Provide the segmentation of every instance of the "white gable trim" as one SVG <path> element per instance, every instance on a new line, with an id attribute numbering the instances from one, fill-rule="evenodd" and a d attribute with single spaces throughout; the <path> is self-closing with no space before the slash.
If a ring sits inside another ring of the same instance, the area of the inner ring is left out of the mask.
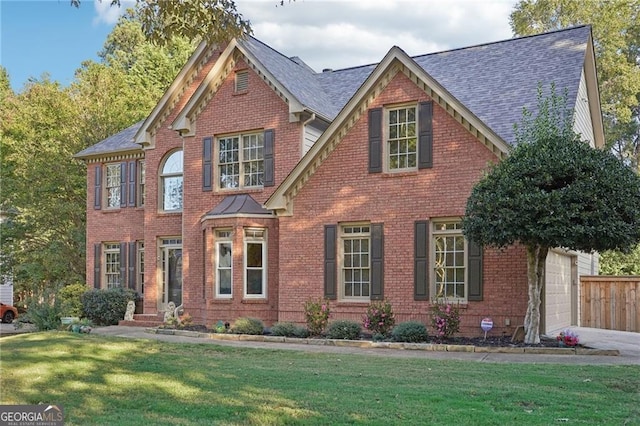
<path id="1" fill-rule="evenodd" d="M 600 148 L 604 148 L 605 144 L 604 128 L 602 116 L 599 89 L 597 80 L 596 64 L 592 36 L 590 32 L 587 46 L 583 72 L 585 77 L 589 108 L 590 112 L 593 129 L 595 147 Z"/>
<path id="2" fill-rule="evenodd" d="M 402 72 L 448 113 L 490 149 L 499 158 L 505 157 L 510 149 L 507 143 L 498 136 L 447 91 L 403 51 L 397 47 L 393 47 L 387 54 L 341 111 L 336 118 L 266 202 L 265 208 L 275 211 L 280 215 L 293 215 L 293 198 L 363 114 L 366 114 L 369 106 L 395 76 L 398 72 Z"/>
<path id="3" fill-rule="evenodd" d="M 237 60 L 241 57 L 252 70 L 256 72 L 283 101 L 289 105 L 290 121 L 298 121 L 298 114 L 304 110 L 303 105 L 277 80 L 273 76 L 251 53 L 247 51 L 237 39 L 233 39 L 191 97 L 189 101 L 171 124 L 172 129 L 183 134 L 193 134 L 196 119 L 225 80 L 235 67 Z"/>

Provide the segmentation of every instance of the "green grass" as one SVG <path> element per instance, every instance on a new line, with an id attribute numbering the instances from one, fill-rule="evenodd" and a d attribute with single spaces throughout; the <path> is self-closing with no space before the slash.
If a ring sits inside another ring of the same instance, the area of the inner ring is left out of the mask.
<path id="1" fill-rule="evenodd" d="M 376 425 L 473 424 L 517 425 L 584 424 L 640 425 L 640 366 L 600 366 L 488 363 L 351 355 L 322 354 L 275 350 L 230 348 L 211 344 L 175 344 L 146 340 L 134 340 L 48 331 L 0 338 L 1 404 L 58 404 L 64 407 L 66 425 L 274 425 L 297 424 L 335 425 L 344 424 Z"/>

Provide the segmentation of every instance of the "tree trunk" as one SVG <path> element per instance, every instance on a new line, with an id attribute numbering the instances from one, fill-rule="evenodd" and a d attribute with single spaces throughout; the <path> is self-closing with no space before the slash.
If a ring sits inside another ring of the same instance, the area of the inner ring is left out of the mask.
<path id="1" fill-rule="evenodd" d="M 545 282 L 544 269 L 546 259 L 549 249 L 548 247 L 535 245 L 533 246 L 527 246 L 528 280 L 528 305 L 524 323 L 525 335 L 524 343 L 529 344 L 536 344 L 540 342 L 540 316 L 541 294 Z"/>

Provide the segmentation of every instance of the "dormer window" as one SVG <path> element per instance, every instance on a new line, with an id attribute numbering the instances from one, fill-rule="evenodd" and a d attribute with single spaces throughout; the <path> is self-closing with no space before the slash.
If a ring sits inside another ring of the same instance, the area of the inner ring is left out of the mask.
<path id="1" fill-rule="evenodd" d="M 248 90 L 249 75 L 248 71 L 244 70 L 245 71 L 240 71 L 236 72 L 235 77 L 235 92 L 238 93 L 244 92 Z"/>

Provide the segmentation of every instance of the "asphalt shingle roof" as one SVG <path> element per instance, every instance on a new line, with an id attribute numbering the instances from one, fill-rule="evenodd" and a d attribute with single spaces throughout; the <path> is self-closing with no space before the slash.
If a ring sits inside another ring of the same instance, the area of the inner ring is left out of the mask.
<path id="1" fill-rule="evenodd" d="M 555 83 L 557 93 L 563 93 L 567 89 L 569 106 L 575 105 L 590 32 L 590 26 L 581 26 L 538 35 L 500 41 L 442 52 L 416 56 L 412 59 L 507 143 L 514 144 L 513 125 L 521 120 L 523 106 L 535 113 L 537 109 L 537 89 L 540 82 L 548 90 L 550 82 Z M 288 58 L 255 38 L 250 37 L 239 42 L 285 89 L 306 108 L 330 120 L 334 119 L 375 68 L 376 64 L 325 72 L 315 72 L 297 57 Z M 75 157 L 84 157 L 104 153 L 134 149 L 138 146 L 131 142 L 142 121 L 81 152 Z"/>
<path id="2" fill-rule="evenodd" d="M 89 147 L 75 155 L 76 158 L 84 158 L 103 154 L 137 150 L 142 150 L 141 146 L 133 142 L 135 135 L 142 125 L 144 121 L 139 121 L 133 125 L 107 138 L 96 144 Z"/>

